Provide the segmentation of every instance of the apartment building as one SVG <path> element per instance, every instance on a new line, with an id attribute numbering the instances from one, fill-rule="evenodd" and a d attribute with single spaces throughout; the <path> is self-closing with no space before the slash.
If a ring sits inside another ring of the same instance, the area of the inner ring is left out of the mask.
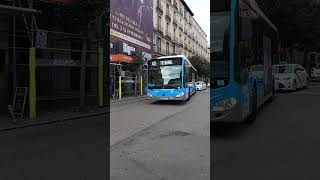
<path id="1" fill-rule="evenodd" d="M 208 47 L 207 35 L 193 17 L 194 15 L 192 11 L 189 7 L 184 0 L 153 0 L 153 17 L 154 35 L 153 39 L 154 49 L 154 57 L 169 55 L 184 54 L 186 57 L 199 56 L 205 59 L 208 59 L 207 51 Z"/>

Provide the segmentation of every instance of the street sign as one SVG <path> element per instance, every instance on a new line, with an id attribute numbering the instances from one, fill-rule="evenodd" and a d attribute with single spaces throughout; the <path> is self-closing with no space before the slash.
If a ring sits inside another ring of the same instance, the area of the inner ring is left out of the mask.
<path id="1" fill-rule="evenodd" d="M 36 36 L 36 40 L 35 44 L 36 48 L 46 48 L 47 46 L 47 31 L 39 30 L 38 29 Z"/>

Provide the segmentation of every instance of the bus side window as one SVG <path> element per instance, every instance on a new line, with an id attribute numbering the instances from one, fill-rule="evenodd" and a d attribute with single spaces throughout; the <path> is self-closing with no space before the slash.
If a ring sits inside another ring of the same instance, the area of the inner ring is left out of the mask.
<path id="1" fill-rule="evenodd" d="M 184 87 L 186 88 L 189 81 L 189 78 L 190 70 L 187 64 L 185 62 L 184 69 L 185 69 L 184 72 Z"/>

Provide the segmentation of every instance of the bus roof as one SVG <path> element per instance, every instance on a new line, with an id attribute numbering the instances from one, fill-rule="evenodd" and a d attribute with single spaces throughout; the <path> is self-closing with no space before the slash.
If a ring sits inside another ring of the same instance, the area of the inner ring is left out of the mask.
<path id="1" fill-rule="evenodd" d="M 193 66 L 186 56 L 182 55 L 174 55 L 170 56 L 162 56 L 155 59 L 160 59 L 175 58 L 181 58 L 185 59 L 196 72 L 198 71 L 193 67 Z"/>
<path id="2" fill-rule="evenodd" d="M 247 2 L 251 7 L 252 8 L 268 23 L 274 30 L 278 32 L 278 29 L 270 20 L 263 12 L 259 7 L 256 1 L 254 0 L 245 0 L 245 2 Z"/>

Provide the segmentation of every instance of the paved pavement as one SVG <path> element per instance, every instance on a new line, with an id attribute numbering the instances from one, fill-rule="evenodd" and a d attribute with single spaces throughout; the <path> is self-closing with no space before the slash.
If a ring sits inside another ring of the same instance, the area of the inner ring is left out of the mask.
<path id="1" fill-rule="evenodd" d="M 10 130 L 23 127 L 27 127 L 44 124 L 53 123 L 51 122 L 70 120 L 89 117 L 91 116 L 95 116 L 105 114 L 105 116 L 109 113 L 109 109 L 107 106 L 103 107 L 92 106 L 87 108 L 85 111 L 81 111 L 77 108 L 58 108 L 43 110 L 37 113 L 37 119 L 35 120 L 31 120 L 27 118 L 29 117 L 25 117 L 22 119 L 18 118 L 17 123 L 13 123 L 12 119 L 8 114 L 4 115 L 0 115 L 0 131 L 6 130 Z"/>
<path id="2" fill-rule="evenodd" d="M 147 180 L 170 180 L 172 179 L 177 180 L 181 179 L 186 180 L 210 180 L 210 137 L 209 104 L 209 94 L 207 90 L 206 92 L 198 92 L 188 103 L 170 102 L 162 102 L 146 101 L 134 103 L 121 108 L 111 107 L 111 150 L 110 157 L 111 169 L 110 171 L 112 180 L 132 179 Z"/>
<path id="3" fill-rule="evenodd" d="M 303 90 L 293 93 L 280 93 L 274 101 L 266 106 L 257 116 L 257 121 L 252 125 L 242 125 L 214 128 L 211 129 L 211 151 L 213 162 L 211 165 L 212 171 L 212 178 L 215 180 L 232 180 L 236 179 L 257 180 L 299 180 L 303 179 L 314 180 L 320 179 L 319 167 L 320 157 L 320 143 L 319 139 L 320 135 L 320 83 L 313 83 L 309 90 Z"/>
<path id="4" fill-rule="evenodd" d="M 32 127 L 33 128 L 19 129 L 10 131 L 0 132 L 0 180 L 33 180 L 37 179 L 46 180 L 100 180 L 108 179 L 106 168 L 109 162 L 107 159 L 107 145 L 109 141 L 106 131 L 107 124 L 107 115 L 95 116 L 97 117 L 86 118 L 75 121 L 61 122 L 54 124 Z"/>

